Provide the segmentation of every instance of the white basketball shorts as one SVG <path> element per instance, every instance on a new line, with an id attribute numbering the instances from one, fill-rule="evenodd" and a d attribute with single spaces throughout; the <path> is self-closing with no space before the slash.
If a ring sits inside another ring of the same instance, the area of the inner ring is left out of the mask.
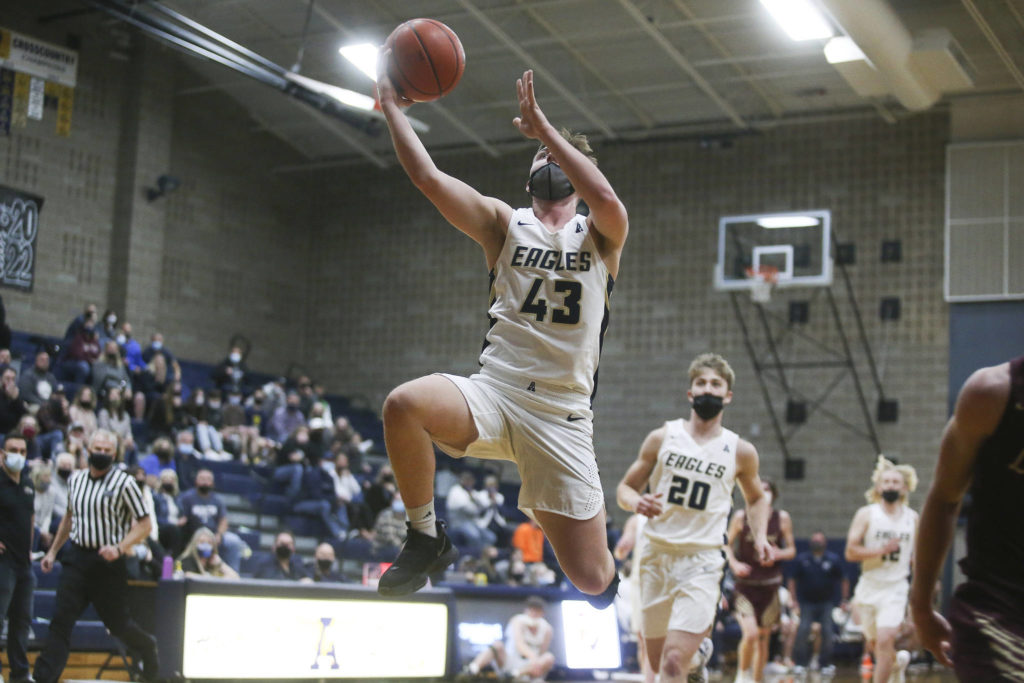
<path id="1" fill-rule="evenodd" d="M 675 553 L 661 548 L 655 543 L 648 543 L 641 558 L 640 575 L 642 610 L 642 632 L 645 638 L 661 638 L 667 636 L 669 629 L 693 633 L 704 633 L 713 624 L 721 594 L 721 582 L 724 576 L 725 558 L 721 549 L 711 549 L 688 554 Z"/>
<path id="2" fill-rule="evenodd" d="M 876 639 L 877 630 L 881 628 L 897 628 L 904 621 L 907 609 L 909 585 L 905 579 L 894 582 L 875 582 L 862 576 L 855 589 L 852 604 L 856 611 L 858 622 L 866 639 Z"/>

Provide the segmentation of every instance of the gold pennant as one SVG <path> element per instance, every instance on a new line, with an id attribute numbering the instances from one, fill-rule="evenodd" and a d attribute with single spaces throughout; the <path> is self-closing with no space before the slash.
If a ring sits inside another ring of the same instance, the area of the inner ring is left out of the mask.
<path id="1" fill-rule="evenodd" d="M 0 59 L 7 59 L 10 57 L 11 41 L 11 32 L 6 29 L 0 29 Z"/>
<path id="2" fill-rule="evenodd" d="M 16 72 L 15 76 L 12 105 L 11 123 L 13 127 L 17 127 L 24 128 L 27 124 L 27 113 L 31 79 L 30 75 L 24 73 Z"/>
<path id="3" fill-rule="evenodd" d="M 57 85 L 58 101 L 56 128 L 57 134 L 63 137 L 69 137 L 71 130 L 72 113 L 74 98 L 74 88 L 69 86 Z"/>

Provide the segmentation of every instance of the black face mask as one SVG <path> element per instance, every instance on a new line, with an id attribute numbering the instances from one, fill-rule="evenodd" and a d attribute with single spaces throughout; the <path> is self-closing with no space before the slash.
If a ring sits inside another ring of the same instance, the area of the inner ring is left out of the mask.
<path id="1" fill-rule="evenodd" d="M 89 465 L 97 470 L 103 471 L 107 469 L 112 465 L 113 459 L 113 455 L 91 452 L 88 459 Z"/>
<path id="2" fill-rule="evenodd" d="M 317 560 L 317 565 L 322 575 L 329 573 L 333 565 L 333 561 L 322 559 Z"/>
<path id="3" fill-rule="evenodd" d="M 710 394 L 702 394 L 693 397 L 692 407 L 695 413 L 701 418 L 705 420 L 710 420 L 717 416 L 724 408 L 724 398 Z"/>
<path id="4" fill-rule="evenodd" d="M 826 547 L 826 543 L 811 542 L 809 545 L 811 551 L 815 553 L 819 553 L 824 551 Z"/>
<path id="5" fill-rule="evenodd" d="M 72 475 L 72 470 L 64 469 L 57 469 L 58 476 L 62 479 L 67 480 Z"/>
<path id="6" fill-rule="evenodd" d="M 569 179 L 559 166 L 553 162 L 549 162 L 532 173 L 529 179 L 527 187 L 529 194 L 539 199 L 548 200 L 559 200 L 570 196 L 575 190 Z"/>
<path id="7" fill-rule="evenodd" d="M 202 495 L 206 495 L 210 493 L 213 487 L 206 485 L 196 486 L 198 493 Z"/>
<path id="8" fill-rule="evenodd" d="M 893 503 L 899 500 L 901 492 L 897 490 L 886 490 L 881 493 L 882 498 L 888 503 Z"/>
<path id="9" fill-rule="evenodd" d="M 280 545 L 275 547 L 275 552 L 276 556 L 280 559 L 285 560 L 290 558 L 292 554 L 291 548 L 285 545 Z"/>

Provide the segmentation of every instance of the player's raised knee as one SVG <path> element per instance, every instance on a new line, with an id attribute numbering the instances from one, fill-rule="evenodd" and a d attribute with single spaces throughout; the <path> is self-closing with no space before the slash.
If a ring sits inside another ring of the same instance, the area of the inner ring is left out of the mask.
<path id="1" fill-rule="evenodd" d="M 671 678 L 678 677 L 687 671 L 684 665 L 682 652 L 676 647 L 669 647 L 663 652 L 661 670 L 664 676 Z"/>

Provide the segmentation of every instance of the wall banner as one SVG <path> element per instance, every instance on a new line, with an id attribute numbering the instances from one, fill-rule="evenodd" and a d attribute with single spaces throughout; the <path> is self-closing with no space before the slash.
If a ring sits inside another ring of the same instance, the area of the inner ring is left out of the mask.
<path id="1" fill-rule="evenodd" d="M 0 185 L 0 286 L 29 291 L 33 289 L 36 248 L 39 224 L 39 215 L 44 199 L 15 189 Z"/>

